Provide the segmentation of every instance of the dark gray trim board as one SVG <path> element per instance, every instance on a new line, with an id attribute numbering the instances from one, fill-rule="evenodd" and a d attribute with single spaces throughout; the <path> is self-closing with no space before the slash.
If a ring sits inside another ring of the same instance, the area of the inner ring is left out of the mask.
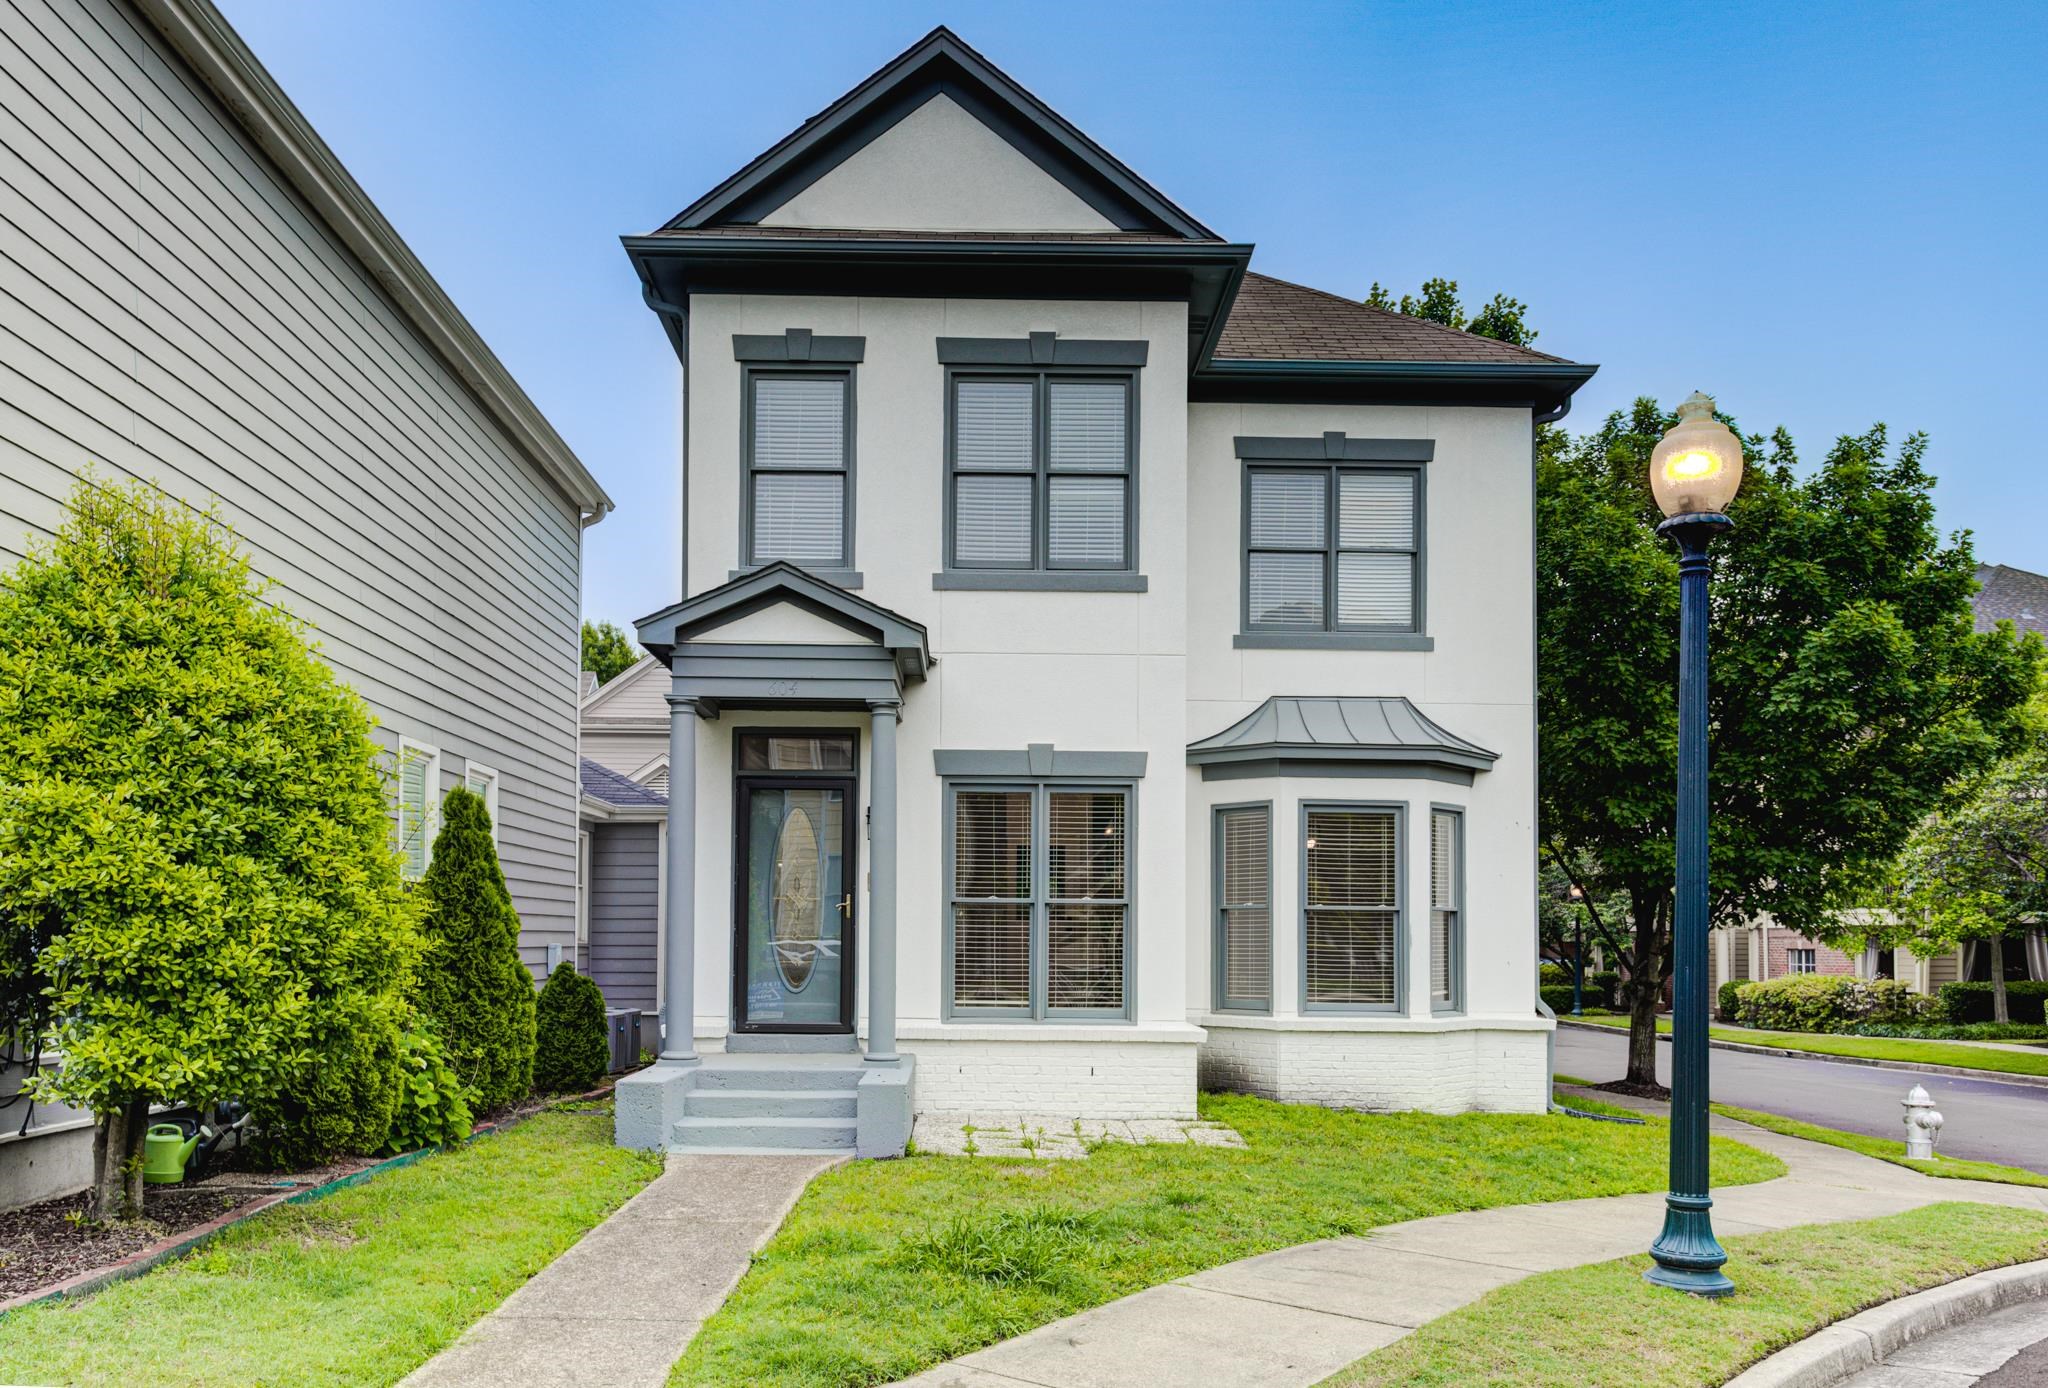
<path id="1" fill-rule="evenodd" d="M 1285 437 L 1239 436 L 1233 440 L 1236 457 L 1249 461 L 1351 462 L 1425 463 L 1433 460 L 1435 441 L 1431 439 L 1396 439 L 1354 438 L 1341 431 L 1327 431 L 1316 437 Z"/>
<path id="2" fill-rule="evenodd" d="M 1378 779 L 1424 780 L 1470 787 L 1474 781 L 1474 771 L 1417 762 L 1395 763 L 1335 762 L 1302 758 L 1264 757 L 1241 761 L 1205 764 L 1200 768 L 1203 781 L 1226 781 L 1267 778 L 1299 779 L 1304 778 Z"/>
<path id="3" fill-rule="evenodd" d="M 1150 343 L 1143 340 L 1127 341 L 1062 339 L 1052 332 L 1033 332 L 1027 338 L 1013 339 L 940 337 L 936 340 L 938 361 L 945 365 L 977 366 L 1064 367 L 1075 366 L 1141 368 L 1147 364 Z"/>
<path id="4" fill-rule="evenodd" d="M 1084 777 L 1136 780 L 1145 777 L 1148 754 L 1142 751 L 1059 751 L 1051 744 L 1031 744 L 1023 749 L 936 749 L 933 754 L 936 773 L 943 777 L 1010 777 L 1034 779 L 1053 777 Z"/>
<path id="5" fill-rule="evenodd" d="M 1239 649 L 1313 649 L 1355 651 L 1430 651 L 1434 649 L 1434 638 L 1425 634 L 1405 633 L 1376 633 L 1356 631 L 1324 631 L 1263 628 L 1233 635 L 1233 647 Z"/>
<path id="6" fill-rule="evenodd" d="M 840 364 L 859 363 L 864 360 L 865 338 L 860 336 L 816 336 L 810 329 L 788 328 L 780 335 L 733 334 L 734 359 L 743 362 Z"/>
<path id="7" fill-rule="evenodd" d="M 1232 403 L 1278 402 L 1478 405 L 1531 409 L 1548 419 L 1560 418 L 1575 391 L 1596 373 L 1597 365 L 1565 363 L 1505 363 L 1193 359 L 1189 388 L 1189 402 Z"/>
<path id="8" fill-rule="evenodd" d="M 1148 591 L 1149 583 L 1145 574 L 1103 570 L 1039 570 L 968 569 L 939 571 L 932 575 L 933 590 L 978 591 L 1109 592 L 1139 593 Z"/>

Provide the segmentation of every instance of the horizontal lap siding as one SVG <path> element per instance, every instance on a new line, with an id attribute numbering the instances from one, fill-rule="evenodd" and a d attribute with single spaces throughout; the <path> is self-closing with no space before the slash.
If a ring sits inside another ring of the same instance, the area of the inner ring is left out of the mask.
<path id="1" fill-rule="evenodd" d="M 659 870 L 658 826 L 649 823 L 600 825 L 593 829 L 588 928 L 588 975 L 600 985 L 608 1006 L 654 1010 L 659 902 L 658 874 Z"/>
<path id="2" fill-rule="evenodd" d="M 90 463 L 109 481 L 141 477 L 194 504 L 212 497 L 280 604 L 307 622 L 324 660 L 374 708 L 387 751 L 402 733 L 443 749 L 444 787 L 473 759 L 500 772 L 500 848 L 533 965 L 574 933 L 575 720 L 580 539 L 576 508 L 520 457 L 486 412 L 153 33 L 116 0 L 0 0 L 0 566 L 57 524 L 77 473 Z"/>

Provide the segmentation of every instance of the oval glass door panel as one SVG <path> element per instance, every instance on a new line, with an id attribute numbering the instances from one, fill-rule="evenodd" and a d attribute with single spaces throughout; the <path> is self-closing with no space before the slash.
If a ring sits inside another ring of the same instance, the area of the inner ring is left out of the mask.
<path id="1" fill-rule="evenodd" d="M 742 893 L 745 904 L 745 1022 L 748 1026 L 810 1028 L 845 1026 L 848 1020 L 842 1006 L 845 953 L 852 911 L 848 858 L 851 849 L 845 792 L 842 788 L 755 786 L 747 787 Z"/>

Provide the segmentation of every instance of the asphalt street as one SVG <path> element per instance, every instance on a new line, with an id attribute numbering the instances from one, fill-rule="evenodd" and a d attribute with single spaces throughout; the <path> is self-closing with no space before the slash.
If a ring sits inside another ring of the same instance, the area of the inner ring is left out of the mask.
<path id="1" fill-rule="evenodd" d="M 1945 1119 L 1939 1150 L 1945 1154 L 2020 1167 L 2048 1174 L 2048 1087 L 1884 1069 L 1813 1059 L 1758 1055 L 1715 1048 L 1709 1051 L 1710 1093 L 1714 1101 L 1763 1110 L 1833 1128 L 1903 1140 L 1902 1101 L 1916 1082 L 1928 1090 Z M 1600 1083 L 1620 1078 L 1626 1067 L 1626 1033 L 1561 1026 L 1556 1033 L 1556 1071 Z M 1659 1042 L 1659 1082 L 1670 1083 L 1670 1045 Z"/>

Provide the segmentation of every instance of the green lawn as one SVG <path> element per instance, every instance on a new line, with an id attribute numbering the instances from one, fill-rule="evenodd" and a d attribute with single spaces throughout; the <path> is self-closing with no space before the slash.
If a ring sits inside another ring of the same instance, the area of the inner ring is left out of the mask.
<path id="1" fill-rule="evenodd" d="M 38 1304 L 0 1318 L 0 1376 L 13 1383 L 92 1385 L 388 1385 L 445 1346 L 660 1172 L 658 1159 L 613 1147 L 609 1110 L 543 1112 L 511 1129 L 308 1203 L 276 1207 L 227 1231 L 193 1255 L 81 1301 Z"/>
<path id="2" fill-rule="evenodd" d="M 1985 1269 L 2048 1257 L 2048 1213 L 1951 1202 L 1877 1220 L 1799 1228 L 1725 1240 L 1736 1294 L 1711 1302 L 1644 1283 L 1647 1255 L 1530 1277 L 1500 1288 L 1325 1380 L 1325 1388 L 1494 1388 L 1678 1388 L 1723 1383 L 1744 1367 L 1858 1310 Z"/>
<path id="3" fill-rule="evenodd" d="M 1778 1133 L 1843 1148 L 1932 1176 L 2042 1187 L 2048 1187 L 2048 1176 L 2024 1169 L 1985 1162 L 1944 1157 L 1931 1161 L 1906 1158 L 1904 1141 L 1882 1139 L 1824 1127 L 1760 1111 L 1717 1103 L 1710 1105 L 1716 1113 Z"/>
<path id="4" fill-rule="evenodd" d="M 1812 1053 L 1916 1064 L 1936 1064 L 2012 1074 L 2048 1075 L 2048 1053 L 2005 1051 L 1962 1043 L 1796 1032 L 1768 1031 L 1712 1026 L 1709 1034 L 1716 1040 Z M 1630 1019 L 1618 1014 L 1591 1015 L 1570 1019 L 1625 1030 Z M 1670 1032 L 1669 1016 L 1658 1018 L 1659 1032 Z"/>
<path id="5" fill-rule="evenodd" d="M 1365 1115 L 1212 1094 L 1202 1098 L 1202 1116 L 1233 1126 L 1248 1143 L 1246 1151 L 1185 1145 L 1104 1145 L 1084 1160 L 1038 1162 L 929 1156 L 848 1165 L 818 1177 L 722 1309 L 709 1320 L 671 1376 L 671 1385 L 803 1385 L 821 1388 L 885 1383 L 1052 1320 L 1177 1277 L 1260 1252 L 1453 1210 L 1664 1189 L 1668 1136 L 1664 1123 L 1631 1126 L 1549 1115 Z M 1737 1185 L 1782 1175 L 1782 1163 L 1749 1147 L 1715 1139 L 1714 1181 Z"/>

